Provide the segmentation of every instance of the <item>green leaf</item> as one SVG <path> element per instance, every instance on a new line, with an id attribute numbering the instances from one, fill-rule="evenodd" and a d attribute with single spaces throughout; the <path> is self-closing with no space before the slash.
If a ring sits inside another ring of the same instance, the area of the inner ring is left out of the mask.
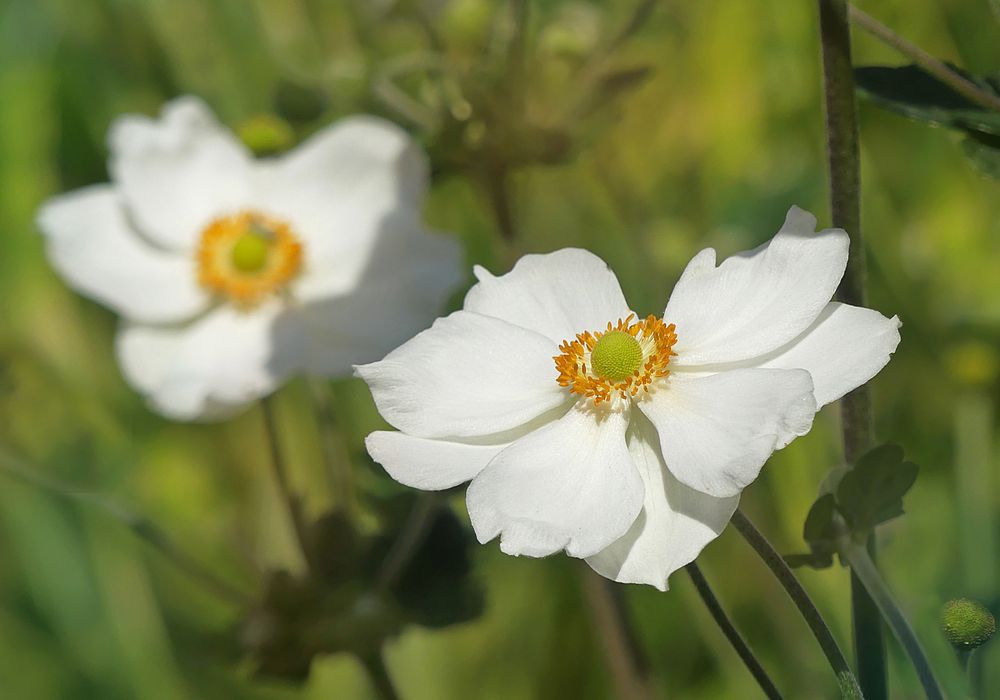
<path id="1" fill-rule="evenodd" d="M 816 569 L 824 569 L 833 566 L 833 552 L 824 550 L 807 553 L 801 553 L 784 555 L 783 558 L 788 566 L 792 568 L 798 568 L 806 566 Z"/>
<path id="2" fill-rule="evenodd" d="M 834 520 L 836 512 L 836 504 L 833 494 L 827 493 L 818 498 L 811 507 L 804 524 L 803 536 L 811 551 L 807 554 L 795 554 L 783 556 L 787 564 L 794 568 L 805 566 L 809 566 L 815 569 L 829 568 L 833 563 L 833 555 L 836 550 L 836 538 L 837 534 Z"/>
<path id="3" fill-rule="evenodd" d="M 914 463 L 903 461 L 903 450 L 900 446 L 888 444 L 874 448 L 859 459 L 853 468 L 844 475 L 839 484 L 836 495 L 837 505 L 852 531 L 860 533 L 869 531 L 879 524 L 904 513 L 902 498 L 915 482 L 918 468 Z"/>
<path id="4" fill-rule="evenodd" d="M 901 67 L 865 66 L 854 69 L 857 89 L 866 97 L 883 107 L 913 119 L 947 127 L 1000 135 L 1000 114 L 975 104 L 918 66 L 908 65 Z M 952 66 L 957 71 L 989 92 L 1000 94 L 991 81 L 978 78 Z"/>
<path id="5" fill-rule="evenodd" d="M 979 132 L 968 132 L 962 143 L 964 153 L 981 172 L 995 179 L 1000 179 L 1000 136 Z"/>
<path id="6" fill-rule="evenodd" d="M 812 546 L 835 542 L 836 532 L 834 525 L 834 517 L 836 510 L 836 504 L 833 494 L 825 494 L 816 500 L 807 515 L 803 531 L 804 540 Z"/>

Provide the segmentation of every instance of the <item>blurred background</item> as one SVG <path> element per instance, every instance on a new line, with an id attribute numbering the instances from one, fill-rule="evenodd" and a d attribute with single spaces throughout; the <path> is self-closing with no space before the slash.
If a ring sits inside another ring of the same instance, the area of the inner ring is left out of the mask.
<path id="1" fill-rule="evenodd" d="M 219 425 L 180 425 L 156 417 L 122 381 L 112 354 L 115 316 L 67 290 L 46 263 L 33 212 L 51 194 L 106 180 L 105 131 L 120 112 L 157 113 L 164 100 L 197 93 L 259 153 L 280 152 L 339 116 L 368 111 L 397 121 L 423 142 L 432 156 L 435 184 L 425 212 L 430 224 L 462 240 L 468 261 L 503 273 L 516 255 L 574 245 L 588 248 L 610 262 L 635 310 L 658 314 L 688 258 L 710 245 L 722 256 L 757 245 L 775 233 L 791 203 L 812 210 L 828 225 L 816 17 L 813 3 L 533 0 L 525 4 L 478 0 L 0 0 L 0 447 L 86 494 L 98 494 L 154 520 L 184 551 L 244 592 L 259 594 L 268 570 L 303 568 L 267 463 L 258 409 Z M 871 307 L 903 318 L 903 341 L 894 359 L 873 383 L 879 439 L 901 443 L 922 469 L 903 516 L 882 529 L 881 565 L 951 694 L 961 694 L 961 670 L 937 627 L 942 602 L 963 594 L 997 606 L 1000 481 L 995 406 L 1000 395 L 1000 184 L 975 172 L 952 135 L 861 103 L 863 210 L 870 265 Z M 303 682 L 257 677 L 239 645 L 242 610 L 198 584 L 106 512 L 0 472 L 0 694 L 5 698 L 374 698 L 363 667 L 349 654 L 319 655 Z M 473 581 L 483 588 L 483 613 L 466 622 L 439 628 L 407 624 L 387 645 L 387 663 L 404 698 L 607 698 L 615 690 L 577 560 L 506 558 L 494 543 L 471 548 Z M 679 571 L 668 594 L 637 586 L 621 588 L 659 695 L 672 698 L 749 698 L 759 692 Z M 788 698 L 835 697 L 835 685 L 821 653 L 784 594 L 737 534 L 728 530 L 699 560 L 718 594 Z M 840 458 L 837 412 L 826 407 L 812 432 L 775 456 L 744 497 L 744 508 L 782 552 L 804 551 L 800 530 L 821 478 Z M 998 71 L 1000 27 L 985 0 L 947 0 L 926 4 L 879 0 L 861 6 L 932 53 L 983 75 Z M 310 401 L 315 388 L 296 380 L 275 399 L 284 448 L 308 513 L 317 517 L 330 503 Z M 337 449 L 350 453 L 357 490 L 368 499 L 404 495 L 364 454 L 363 436 L 382 425 L 361 382 L 345 379 L 322 387 L 338 416 Z M 799 573 L 846 649 L 850 647 L 847 573 L 838 567 Z M 901 64 L 902 58 L 859 33 L 854 41 L 857 64 Z M 919 697 L 919 685 L 891 643 L 893 697 Z M 1000 695 L 1000 646 L 984 648 L 985 698 Z M 460 492 L 449 500 L 461 521 L 466 518 Z"/>

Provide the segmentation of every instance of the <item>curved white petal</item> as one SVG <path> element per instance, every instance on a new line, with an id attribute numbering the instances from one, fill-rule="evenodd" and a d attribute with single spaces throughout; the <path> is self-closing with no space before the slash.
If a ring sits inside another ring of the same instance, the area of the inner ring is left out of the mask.
<path id="1" fill-rule="evenodd" d="M 679 481 L 701 492 L 717 497 L 735 496 L 755 479 L 772 452 L 785 446 L 795 438 L 809 431 L 817 408 L 810 373 L 800 369 L 737 369 L 707 376 L 692 377 L 678 372 L 670 375 L 668 385 L 660 388 L 638 405 L 655 426 L 667 466 Z"/>
<path id="2" fill-rule="evenodd" d="M 785 369 L 801 368 L 808 370 L 812 377 L 817 405 L 822 406 L 835 400 L 874 377 L 888 362 L 900 340 L 900 322 L 897 316 L 889 318 L 874 310 L 832 302 L 824 310 L 813 324 L 800 336 L 784 347 L 753 362 L 758 367 Z"/>
<path id="3" fill-rule="evenodd" d="M 425 154 L 404 130 L 385 120 L 368 116 L 357 116 L 341 120 L 324 129 L 285 156 L 271 161 L 262 161 L 258 166 L 259 185 L 257 201 L 268 213 L 290 222 L 305 246 L 307 267 L 323 276 L 318 279 L 334 285 L 324 289 L 333 293 L 354 283 L 364 271 L 385 229 L 387 218 L 402 212 L 417 220 L 428 185 L 429 168 Z"/>
<path id="4" fill-rule="evenodd" d="M 624 443 L 629 411 L 605 411 L 598 414 L 585 402 L 580 402 L 563 417 L 521 438 L 494 458 L 472 482 L 467 492 L 467 504 L 471 520 L 479 541 L 485 543 L 500 534 L 502 552 L 515 555 L 544 556 L 565 549 L 569 555 L 582 558 L 595 554 L 622 536 L 634 522 L 642 506 L 643 484 Z"/>
<path id="5" fill-rule="evenodd" d="M 299 335 L 293 334 L 275 335 L 274 320 L 280 312 L 280 303 L 273 301 L 251 312 L 243 312 L 227 306 L 216 309 L 190 324 L 180 327 L 162 327 L 126 324 L 120 329 L 117 339 L 117 354 L 126 379 L 147 398 L 153 408 L 165 416 L 177 420 L 215 420 L 228 417 L 249 403 L 272 392 L 299 365 Z"/>
<path id="6" fill-rule="evenodd" d="M 664 315 L 665 322 L 677 324 L 676 364 L 686 366 L 740 361 L 760 356 L 779 348 L 801 334 L 817 317 L 832 297 L 846 266 L 849 241 L 846 233 L 836 228 L 815 233 L 816 217 L 794 206 L 790 211 L 782 228 L 769 243 L 755 250 L 730 257 L 715 268 L 715 250 L 707 249 L 698 254 L 686 268 L 669 299 Z"/>
<path id="7" fill-rule="evenodd" d="M 123 195 L 131 216 L 144 234 L 166 249 L 192 250 L 203 228 L 214 218 L 252 205 L 252 158 L 243 145 L 227 130 L 219 124 L 207 106 L 198 98 L 187 96 L 169 102 L 163 109 L 159 120 L 137 115 L 124 115 L 113 122 L 109 135 L 110 160 L 109 169 L 113 180 Z"/>
<path id="8" fill-rule="evenodd" d="M 374 461 L 380 464 L 393 479 L 406 486 L 431 491 L 447 489 L 470 480 L 479 474 L 491 459 L 508 446 L 510 442 L 482 445 L 414 437 L 395 431 L 377 431 L 370 434 L 365 441 L 368 452 Z"/>
<path id="9" fill-rule="evenodd" d="M 379 412 L 391 425 L 411 435 L 444 438 L 488 435 L 511 429 L 567 401 L 565 391 L 558 386 L 552 357 L 558 353 L 555 345 L 543 336 L 498 319 L 465 311 L 459 311 L 435 322 L 431 328 L 419 334 L 389 354 L 384 360 L 355 368 L 357 374 L 368 383 Z"/>
<path id="10" fill-rule="evenodd" d="M 412 215 L 401 212 L 386 220 L 374 250 L 360 276 L 348 285 L 341 284 L 344 278 L 334 269 L 313 272 L 294 283 L 293 292 L 299 303 L 293 323 L 299 323 L 305 335 L 304 366 L 308 373 L 323 376 L 349 374 L 353 365 L 377 361 L 401 343 L 428 327 L 441 312 L 450 294 L 463 278 L 460 246 L 453 238 L 427 232 Z"/>
<path id="11" fill-rule="evenodd" d="M 109 185 L 97 185 L 50 199 L 38 210 L 37 223 L 46 240 L 46 250 L 51 263 L 74 289 L 107 306 L 130 320 L 153 323 L 175 322 L 190 318 L 205 310 L 211 299 L 197 284 L 194 259 L 157 250 L 145 242 L 130 228 L 118 196 Z"/>
<path id="12" fill-rule="evenodd" d="M 662 456 L 656 431 L 647 419 L 635 416 L 629 432 L 629 450 L 646 487 L 643 509 L 627 533 L 611 545 L 587 560 L 588 564 L 601 575 L 618 582 L 646 584 L 665 591 L 668 587 L 668 576 L 694 560 L 705 546 L 723 532 L 738 504 L 740 497 L 718 498 L 700 492 L 682 484 L 668 470 Z"/>
<path id="13" fill-rule="evenodd" d="M 466 310 L 502 319 L 546 336 L 557 344 L 585 331 L 603 330 L 609 321 L 614 322 L 630 313 L 616 277 L 603 260 L 586 250 L 567 248 L 547 254 L 523 256 L 507 274 L 497 277 L 477 265 L 474 271 L 479 281 L 467 294 L 464 306 Z"/>

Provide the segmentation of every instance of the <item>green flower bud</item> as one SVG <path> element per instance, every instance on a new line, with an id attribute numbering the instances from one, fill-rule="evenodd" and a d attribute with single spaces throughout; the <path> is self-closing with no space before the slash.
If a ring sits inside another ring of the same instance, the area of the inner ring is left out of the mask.
<path id="1" fill-rule="evenodd" d="M 257 155 L 267 155 L 288 149 L 294 143 L 294 133 L 291 126 L 281 118 L 271 114 L 262 114 L 247 120 L 238 127 L 238 134 L 241 140 Z"/>
<path id="2" fill-rule="evenodd" d="M 971 599 L 960 598 L 948 602 L 944 605 L 941 619 L 942 629 L 946 637 L 955 649 L 961 651 L 968 651 L 977 648 L 987 642 L 993 635 L 996 629 L 996 621 L 992 613 L 980 603 Z"/>

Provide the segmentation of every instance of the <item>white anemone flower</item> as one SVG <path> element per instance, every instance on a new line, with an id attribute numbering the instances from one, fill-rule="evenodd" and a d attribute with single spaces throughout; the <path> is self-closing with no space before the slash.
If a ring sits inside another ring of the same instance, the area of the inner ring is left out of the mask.
<path id="1" fill-rule="evenodd" d="M 353 364 L 374 360 L 427 325 L 439 314 L 442 303 L 461 278 L 458 242 L 427 232 L 421 222 L 420 207 L 429 183 L 425 156 L 400 128 L 367 115 L 346 118 L 318 132 L 298 148 L 279 158 L 256 160 L 199 99 L 184 96 L 167 104 L 158 120 L 131 114 L 116 119 L 109 132 L 111 183 L 87 187 L 49 200 L 37 215 L 51 263 L 73 288 L 117 312 L 122 318 L 115 348 L 125 377 L 162 414 L 178 420 L 224 419 L 298 373 L 327 377 L 348 374 Z"/>
<path id="2" fill-rule="evenodd" d="M 377 431 L 367 438 L 368 453 L 397 481 L 423 490 L 445 489 L 469 481 L 466 504 L 478 539 L 484 543 L 500 535 L 500 550 L 513 555 L 543 556 L 563 550 L 615 581 L 650 584 L 665 591 L 669 574 L 692 561 L 726 527 L 742 492 L 757 476 L 770 454 L 809 430 L 817 409 L 871 379 L 886 363 L 899 342 L 899 322 L 872 310 L 831 302 L 848 258 L 848 237 L 842 230 L 815 231 L 816 218 L 792 207 L 781 230 L 766 245 L 717 263 L 714 249 L 703 250 L 688 263 L 661 317 L 638 318 L 626 303 L 616 277 L 598 257 L 579 248 L 523 257 L 508 274 L 496 277 L 480 267 L 463 307 L 376 362 L 355 369 L 368 383 L 381 415 L 399 431 Z"/>

